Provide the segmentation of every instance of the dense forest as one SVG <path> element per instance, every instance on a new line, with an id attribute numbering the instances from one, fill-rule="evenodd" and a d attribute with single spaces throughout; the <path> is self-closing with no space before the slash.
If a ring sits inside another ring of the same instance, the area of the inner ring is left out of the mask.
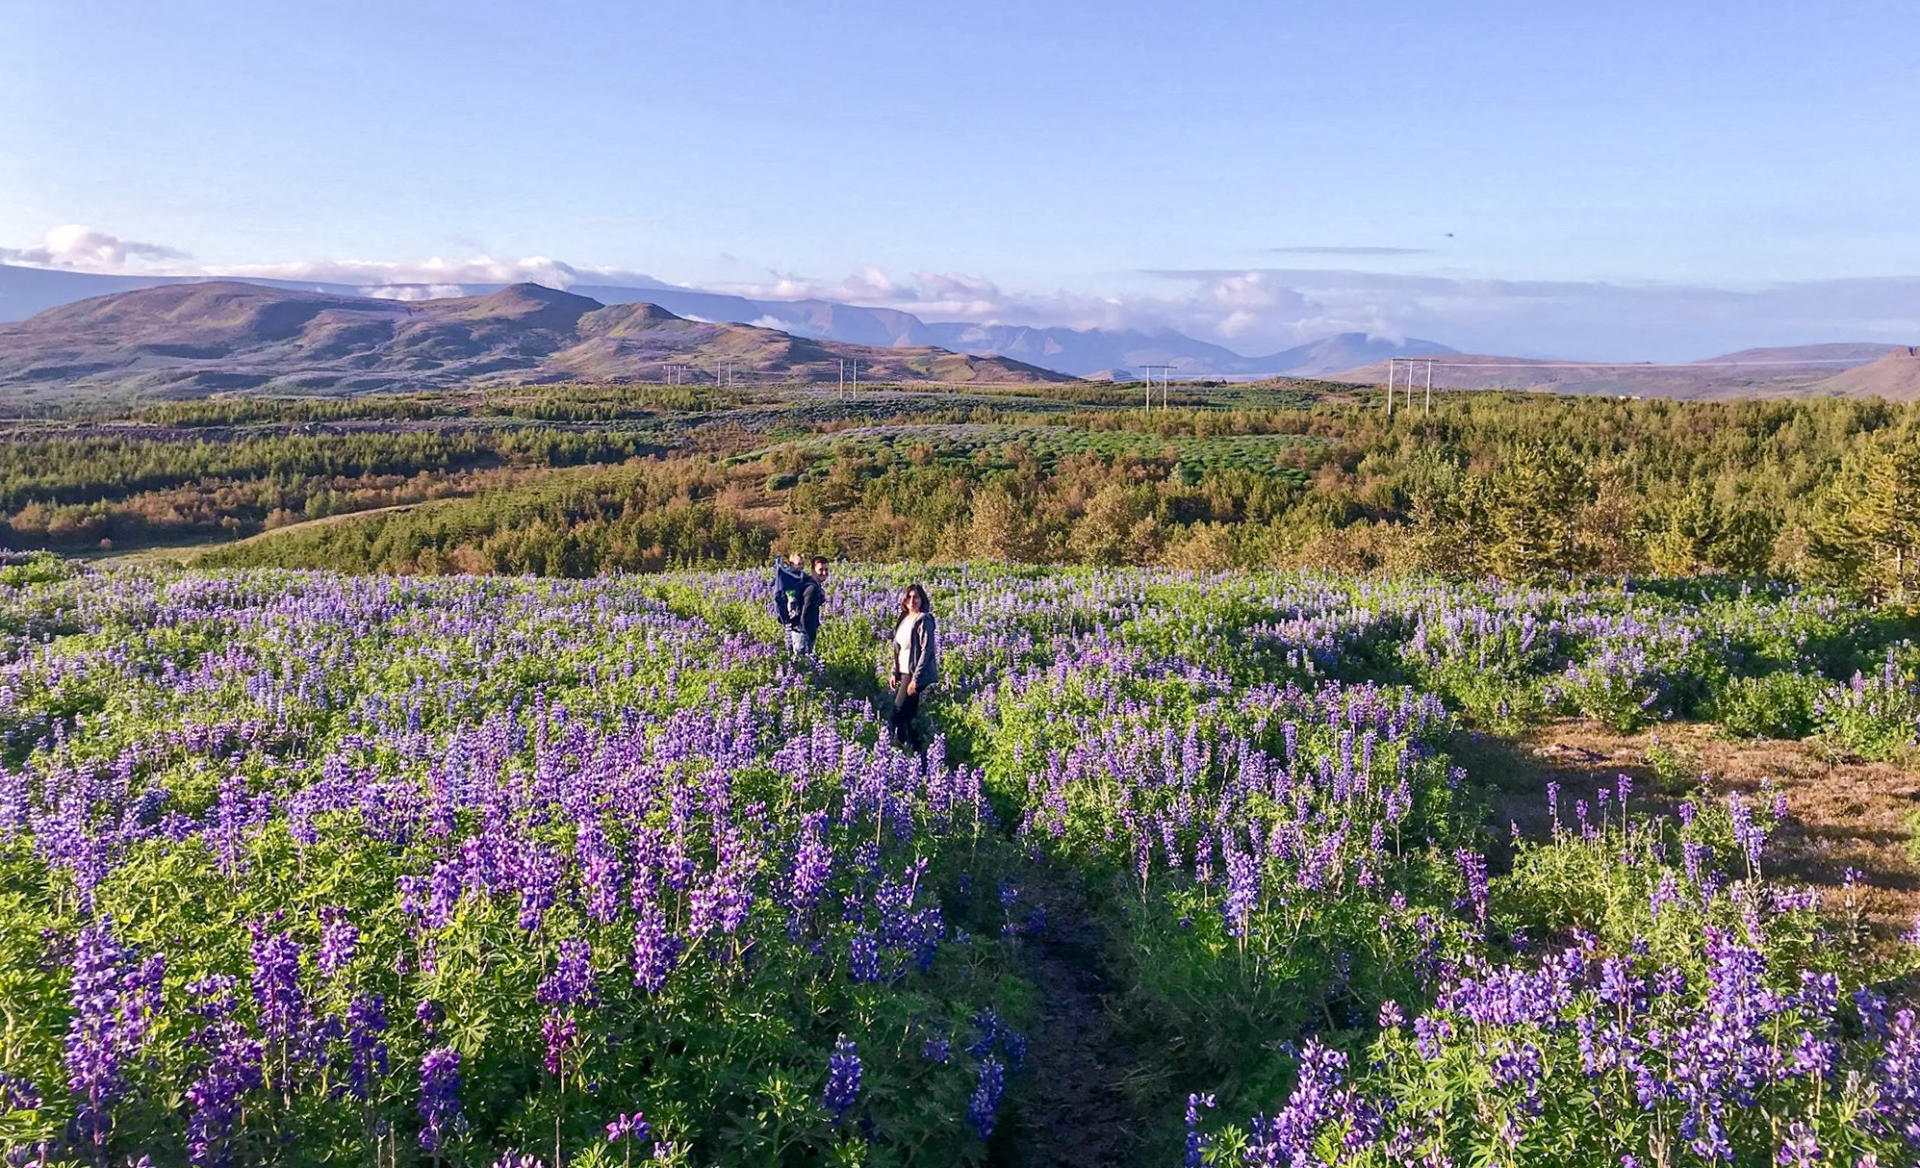
<path id="1" fill-rule="evenodd" d="M 1387 417 L 1375 393 L 1311 382 L 1269 386 L 1184 386 L 1169 407 L 1145 411 L 1128 387 L 1076 386 L 1009 394 L 587 386 L 321 400 L 240 398 L 156 405 L 133 417 L 22 421 L 0 432 L 0 499 L 13 545 L 83 551 L 183 542 L 206 564 L 341 567 L 394 572 L 598 573 L 752 563 L 792 546 L 847 558 L 1160 564 L 1197 570 L 1274 565 L 1531 579 L 1558 572 L 1787 575 L 1854 585 L 1873 595 L 1906 596 L 1920 586 L 1920 405 L 1837 399 L 1690 403 L 1491 392 L 1442 394 L 1431 409 Z"/>

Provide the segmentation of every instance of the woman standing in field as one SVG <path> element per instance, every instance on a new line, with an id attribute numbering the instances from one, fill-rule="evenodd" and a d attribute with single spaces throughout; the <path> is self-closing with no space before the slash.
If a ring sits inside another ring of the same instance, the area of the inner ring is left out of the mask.
<path id="1" fill-rule="evenodd" d="M 915 582 L 902 593 L 892 641 L 890 686 L 895 708 L 888 722 L 889 734 L 897 745 L 910 745 L 917 751 L 925 749 L 913 725 L 923 697 L 937 678 L 937 626 L 925 589 Z"/>

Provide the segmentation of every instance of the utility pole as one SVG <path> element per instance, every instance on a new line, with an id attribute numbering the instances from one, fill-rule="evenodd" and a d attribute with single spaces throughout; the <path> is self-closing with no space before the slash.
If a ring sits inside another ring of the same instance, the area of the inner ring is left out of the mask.
<path id="1" fill-rule="evenodd" d="M 837 392 L 838 397 L 844 398 L 846 387 L 846 360 L 843 358 L 838 359 L 838 372 L 839 376 Z"/>
<path id="2" fill-rule="evenodd" d="M 859 359 L 852 359 L 851 382 L 851 389 L 857 397 L 858 387 Z"/>
<path id="3" fill-rule="evenodd" d="M 1393 396 L 1395 383 L 1396 359 L 1389 357 L 1389 376 L 1386 391 L 1386 414 L 1389 421 L 1391 420 L 1393 408 Z"/>
<path id="4" fill-rule="evenodd" d="M 1425 402 L 1424 415 L 1430 415 L 1431 411 L 1432 385 L 1432 377 L 1433 363 L 1430 357 L 1426 363 L 1425 394 Z"/>
<path id="5" fill-rule="evenodd" d="M 1154 384 L 1154 370 L 1160 370 L 1160 383 L 1162 390 L 1162 410 L 1170 408 L 1169 402 L 1170 372 L 1173 365 L 1154 363 L 1141 366 L 1145 372 L 1146 386 L 1145 405 L 1150 412 L 1152 405 L 1152 391 Z"/>

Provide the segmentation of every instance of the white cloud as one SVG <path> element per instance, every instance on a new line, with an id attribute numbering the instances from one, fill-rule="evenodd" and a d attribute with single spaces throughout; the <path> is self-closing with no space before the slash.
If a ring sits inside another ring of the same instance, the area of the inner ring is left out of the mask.
<path id="1" fill-rule="evenodd" d="M 1920 277 L 1808 281 L 1744 288 L 1673 284 L 1473 279 L 1328 270 L 1267 270 L 1252 272 L 1197 270 L 1153 273 L 1187 287 L 1186 301 L 1231 302 L 1249 276 L 1260 275 L 1262 284 L 1288 288 L 1295 298 L 1256 312 L 1253 322 L 1226 313 L 1217 319 L 1275 348 L 1343 331 L 1362 331 L 1391 339 L 1413 336 L 1476 352 L 1607 360 L 1688 361 L 1743 347 L 1845 340 L 1911 343 L 1920 336 Z"/>
<path id="2" fill-rule="evenodd" d="M 408 301 L 453 298 L 465 295 L 465 290 L 460 284 L 402 284 L 398 285 L 373 285 L 359 288 L 359 293 L 370 298 Z"/>
<path id="3" fill-rule="evenodd" d="M 186 259 L 186 253 L 160 245 L 124 239 L 77 224 L 68 224 L 50 228 L 40 243 L 17 249 L 0 248 L 0 261 L 19 265 L 107 272 L 124 270 L 130 261 L 162 261 Z"/>
<path id="4" fill-rule="evenodd" d="M 818 338 L 827 337 L 827 332 L 804 320 L 790 320 L 769 314 L 747 322 L 751 327 L 771 329 L 799 336 Z"/>
<path id="5" fill-rule="evenodd" d="M 562 289 L 604 275 L 541 256 L 506 261 L 483 256 L 466 260 L 451 260 L 435 257 L 420 261 L 326 260 L 302 262 L 203 266 L 197 274 L 357 285 L 363 287 L 405 285 L 456 287 L 472 284 L 506 284 L 530 282 Z"/>
<path id="6" fill-rule="evenodd" d="M 464 259 L 429 258 L 417 261 L 337 259 L 249 264 L 189 264 L 180 262 L 191 258 L 186 252 L 168 246 L 125 239 L 81 225 L 71 224 L 51 228 L 40 242 L 19 248 L 0 247 L 0 263 L 99 272 L 137 271 L 141 274 L 233 277 L 351 285 L 368 295 L 397 299 L 420 299 L 435 295 L 459 295 L 465 285 L 531 282 L 564 289 L 583 282 L 645 287 L 659 282 L 642 274 L 614 268 L 584 267 L 541 256 L 502 260 L 485 255 Z"/>

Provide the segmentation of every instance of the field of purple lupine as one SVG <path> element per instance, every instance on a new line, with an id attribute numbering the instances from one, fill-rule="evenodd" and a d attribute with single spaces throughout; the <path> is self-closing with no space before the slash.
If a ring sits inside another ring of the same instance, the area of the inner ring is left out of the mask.
<path id="1" fill-rule="evenodd" d="M 0 1141 L 9 1164 L 526 1166 L 1076 1163 L 1434 1166 L 1910 1165 L 1920 1161 L 1920 1029 L 1912 1005 L 1916 944 L 1846 928 L 1847 905 L 1775 874 L 1768 836 L 1795 808 L 1700 786 L 1657 815 L 1625 781 L 1590 792 L 1539 791 L 1555 826 L 1538 838 L 1508 838 L 1477 778 L 1448 755 L 1458 733 L 1575 713 L 1626 728 L 1671 719 L 1714 721 L 1732 734 L 1807 737 L 1866 758 L 1911 759 L 1920 725 L 1919 652 L 1903 616 L 1816 591 L 1705 585 L 1540 589 L 1309 576 L 953 567 L 848 569 L 835 576 L 818 661 L 787 657 L 755 572 L 566 581 L 82 569 L 34 558 L 0 568 Z M 877 665 L 899 585 L 925 578 L 942 623 L 941 672 L 922 756 L 889 745 Z"/>

